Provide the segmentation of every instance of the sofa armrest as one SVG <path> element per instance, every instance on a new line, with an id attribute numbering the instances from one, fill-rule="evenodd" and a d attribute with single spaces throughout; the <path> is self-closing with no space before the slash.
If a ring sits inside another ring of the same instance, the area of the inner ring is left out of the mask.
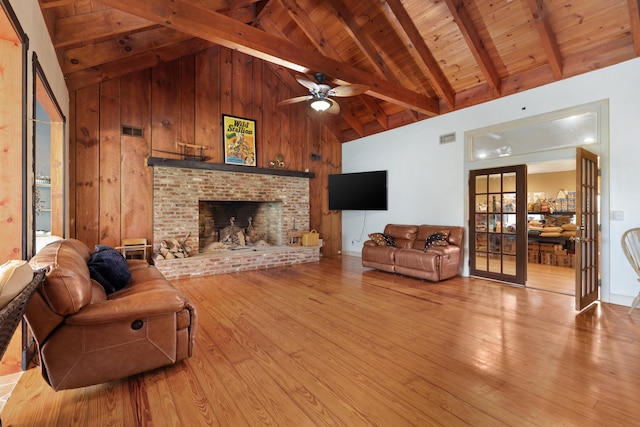
<path id="1" fill-rule="evenodd" d="M 363 246 L 369 246 L 373 247 L 378 246 L 373 240 L 368 240 L 363 243 Z"/>
<path id="2" fill-rule="evenodd" d="M 86 325 L 110 323 L 116 321 L 129 319 L 133 320 L 150 316 L 155 316 L 170 313 L 177 313 L 184 309 L 188 303 L 186 299 L 179 291 L 171 289 L 162 289 L 158 290 L 152 290 L 129 295 L 125 297 L 114 300 L 109 300 L 89 305 L 85 307 L 77 313 L 66 318 L 65 323 L 71 325 Z"/>

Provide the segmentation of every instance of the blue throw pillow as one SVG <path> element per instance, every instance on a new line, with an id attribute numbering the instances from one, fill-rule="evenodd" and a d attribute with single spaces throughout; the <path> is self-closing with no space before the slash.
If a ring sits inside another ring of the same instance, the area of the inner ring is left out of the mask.
<path id="1" fill-rule="evenodd" d="M 120 252 L 109 246 L 105 245 L 96 245 L 95 250 L 90 259 L 88 265 L 91 278 L 95 280 L 104 287 L 106 294 L 110 294 L 127 286 L 132 278 L 126 261 Z"/>

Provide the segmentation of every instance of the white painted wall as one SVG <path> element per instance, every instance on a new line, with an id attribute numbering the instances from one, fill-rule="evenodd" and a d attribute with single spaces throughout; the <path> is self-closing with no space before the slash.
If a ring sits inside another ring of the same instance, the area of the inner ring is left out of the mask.
<path id="1" fill-rule="evenodd" d="M 359 256 L 368 233 L 382 231 L 386 223 L 402 223 L 454 225 L 466 226 L 465 194 L 467 187 L 467 178 L 465 170 L 464 133 L 471 130 L 605 99 L 609 99 L 609 185 L 601 190 L 608 193 L 606 211 L 623 211 L 623 221 L 612 221 L 603 217 L 602 248 L 606 258 L 602 260 L 602 301 L 629 305 L 640 289 L 634 273 L 628 264 L 620 247 L 620 238 L 625 229 L 640 226 L 640 192 L 637 188 L 640 182 L 640 85 L 637 80 L 640 75 L 640 58 L 617 65 L 437 117 L 389 131 L 343 144 L 343 173 L 373 170 L 388 170 L 389 211 L 365 212 L 343 211 L 343 252 Z M 439 146 L 439 135 L 456 131 L 457 138 L 455 143 Z"/>

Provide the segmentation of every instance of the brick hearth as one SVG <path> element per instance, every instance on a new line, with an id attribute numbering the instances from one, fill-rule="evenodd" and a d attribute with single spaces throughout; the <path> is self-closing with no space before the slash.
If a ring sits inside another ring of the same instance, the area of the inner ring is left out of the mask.
<path id="1" fill-rule="evenodd" d="M 175 238 L 180 240 L 188 235 L 187 244 L 192 250 L 192 256 L 184 259 L 162 260 L 156 261 L 156 266 L 169 279 L 173 279 L 279 266 L 297 263 L 319 261 L 320 247 L 293 247 L 285 246 L 269 247 L 265 249 L 199 253 L 199 200 L 255 201 L 266 202 L 281 201 L 283 213 L 281 235 L 281 242 L 288 242 L 287 233 L 294 228 L 301 230 L 309 230 L 309 181 L 307 177 L 298 177 L 160 166 L 156 164 L 154 168 L 154 200 L 153 205 L 154 249 L 157 249 L 162 240 Z"/>
<path id="2" fill-rule="evenodd" d="M 243 271 L 277 267 L 301 263 L 316 262 L 320 257 L 320 247 L 288 247 L 284 246 L 257 250 L 229 251 L 222 253 L 204 253 L 183 259 L 163 260 L 156 261 L 156 266 L 168 280 L 182 279 L 186 278 Z"/>

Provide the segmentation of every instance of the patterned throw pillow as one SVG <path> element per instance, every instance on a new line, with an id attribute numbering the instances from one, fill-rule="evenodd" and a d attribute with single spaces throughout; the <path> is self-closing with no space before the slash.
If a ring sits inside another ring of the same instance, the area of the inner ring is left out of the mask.
<path id="1" fill-rule="evenodd" d="M 381 233 L 372 233 L 368 235 L 370 239 L 374 241 L 378 246 L 391 246 L 395 247 L 395 239 L 392 237 L 388 235 Z"/>
<path id="2" fill-rule="evenodd" d="M 425 250 L 432 246 L 449 246 L 448 239 L 450 231 L 448 230 L 442 230 L 432 234 L 426 238 L 425 243 Z"/>

